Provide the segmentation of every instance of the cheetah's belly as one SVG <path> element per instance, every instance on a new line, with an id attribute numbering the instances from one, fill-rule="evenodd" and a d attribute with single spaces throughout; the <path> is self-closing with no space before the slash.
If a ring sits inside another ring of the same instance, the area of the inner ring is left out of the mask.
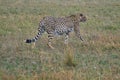
<path id="1" fill-rule="evenodd" d="M 55 35 L 59 35 L 68 34 L 68 33 L 73 31 L 75 29 L 73 27 L 69 28 L 66 26 L 62 27 L 64 26 L 60 26 L 56 28 L 54 32 Z"/>

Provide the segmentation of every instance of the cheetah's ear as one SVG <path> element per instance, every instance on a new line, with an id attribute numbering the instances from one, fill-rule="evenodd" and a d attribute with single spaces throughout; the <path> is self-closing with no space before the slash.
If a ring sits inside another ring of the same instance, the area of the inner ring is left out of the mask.
<path id="1" fill-rule="evenodd" d="M 70 17 L 76 17 L 76 15 L 70 15 Z"/>
<path id="2" fill-rule="evenodd" d="M 81 18 L 83 15 L 81 12 L 80 14 Z"/>

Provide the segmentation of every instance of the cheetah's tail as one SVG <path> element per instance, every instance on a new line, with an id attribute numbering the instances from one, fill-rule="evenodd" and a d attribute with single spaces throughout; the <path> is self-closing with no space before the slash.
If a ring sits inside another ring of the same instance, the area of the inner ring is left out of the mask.
<path id="1" fill-rule="evenodd" d="M 40 31 L 33 39 L 27 39 L 26 38 L 25 43 L 29 43 L 36 42 L 39 38 L 41 35 Z"/>
<path id="2" fill-rule="evenodd" d="M 44 31 L 44 30 L 39 29 L 39 31 L 37 35 L 33 38 L 31 39 L 27 39 L 23 42 L 28 43 L 36 42 L 39 38 L 40 36 L 41 38 L 41 36 Z"/>

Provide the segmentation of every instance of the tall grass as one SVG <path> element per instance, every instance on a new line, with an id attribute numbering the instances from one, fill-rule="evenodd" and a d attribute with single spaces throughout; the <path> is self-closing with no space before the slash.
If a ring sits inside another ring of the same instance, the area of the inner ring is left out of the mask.
<path id="1" fill-rule="evenodd" d="M 72 67 L 74 67 L 78 64 L 75 62 L 74 55 L 75 55 L 74 52 L 76 51 L 72 50 L 75 48 L 73 48 L 69 45 L 66 45 L 66 48 L 64 49 L 65 59 L 65 65 Z"/>

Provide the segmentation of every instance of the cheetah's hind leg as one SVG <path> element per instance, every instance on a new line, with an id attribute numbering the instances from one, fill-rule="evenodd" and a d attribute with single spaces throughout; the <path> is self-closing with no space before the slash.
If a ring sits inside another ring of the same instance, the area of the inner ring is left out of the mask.
<path id="1" fill-rule="evenodd" d="M 48 45 L 51 49 L 55 49 L 52 45 L 51 40 L 52 42 L 53 36 L 54 35 L 50 34 L 48 36 Z"/>
<path id="2" fill-rule="evenodd" d="M 68 44 L 68 40 L 69 36 L 67 35 L 65 35 L 65 39 L 64 43 L 67 44 Z"/>

